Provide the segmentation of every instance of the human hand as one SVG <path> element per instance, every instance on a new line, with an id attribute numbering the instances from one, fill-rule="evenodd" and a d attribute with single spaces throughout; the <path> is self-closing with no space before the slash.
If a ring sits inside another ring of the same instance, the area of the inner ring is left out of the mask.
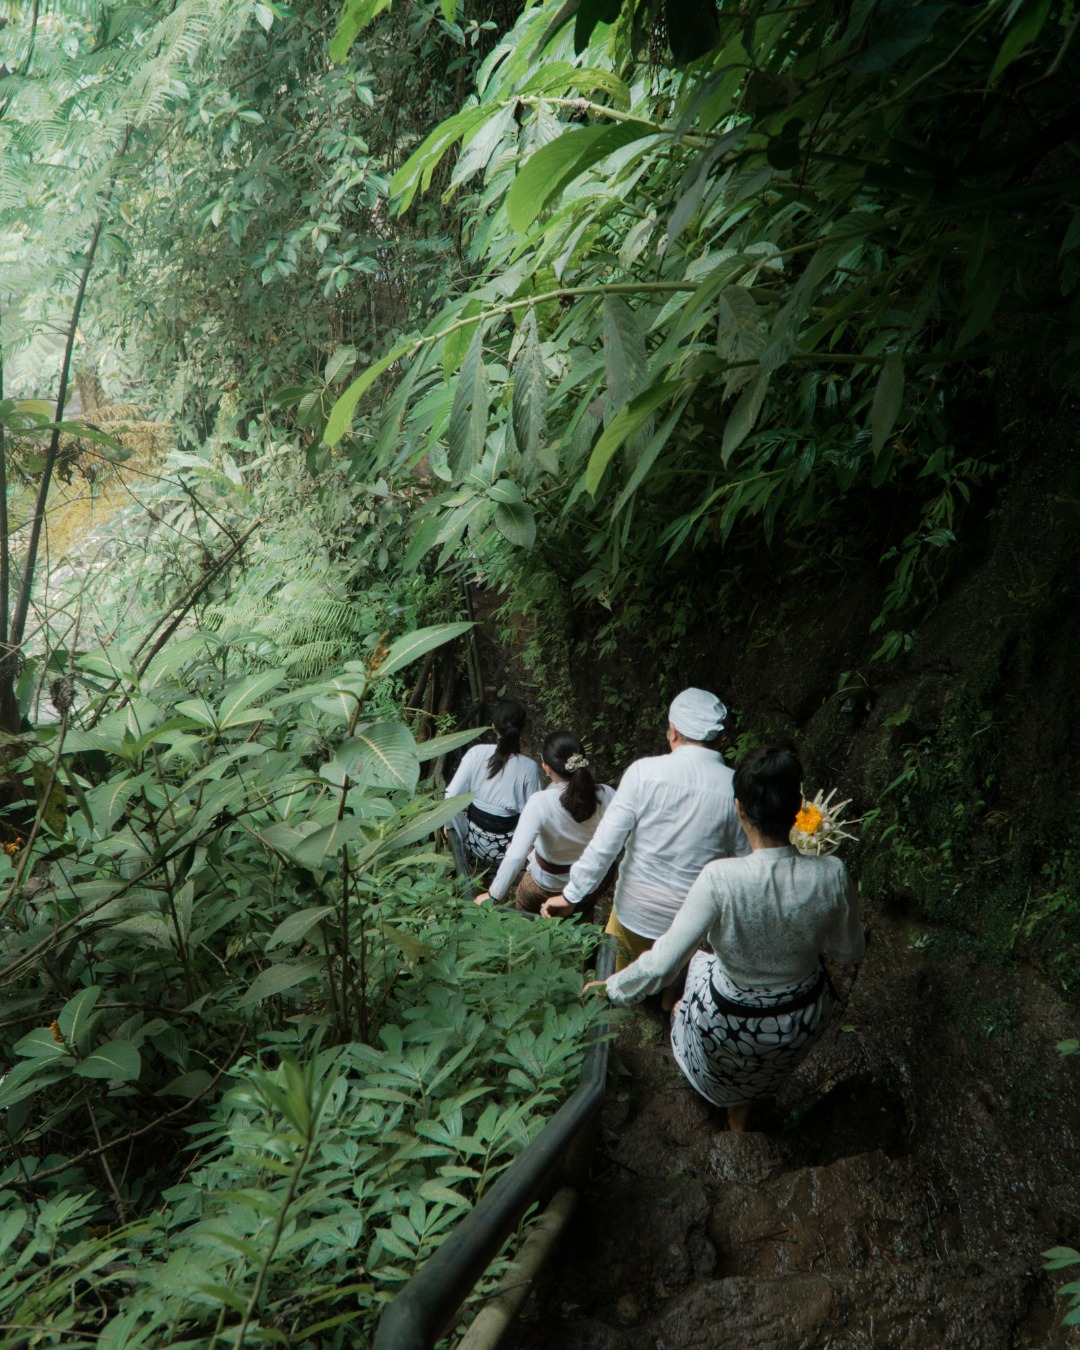
<path id="1" fill-rule="evenodd" d="M 549 898 L 543 904 L 540 911 L 541 916 L 549 918 L 565 916 L 573 912 L 574 906 L 560 894 Z"/>
<path id="2" fill-rule="evenodd" d="M 490 899 L 490 892 L 486 891 L 479 894 L 475 897 L 474 904 L 481 905 Z"/>
<path id="3" fill-rule="evenodd" d="M 583 999 L 590 989 L 598 988 L 602 988 L 606 991 L 606 980 L 594 980 L 586 983 L 580 992 L 579 998 Z"/>

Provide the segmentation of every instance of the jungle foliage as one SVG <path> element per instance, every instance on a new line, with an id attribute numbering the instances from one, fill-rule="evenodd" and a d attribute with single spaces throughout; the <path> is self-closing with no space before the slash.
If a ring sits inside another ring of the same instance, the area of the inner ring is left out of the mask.
<path id="1" fill-rule="evenodd" d="M 414 463 L 424 455 L 444 487 L 412 543 L 413 559 L 435 548 L 446 562 L 464 533 L 499 574 L 509 546 L 532 549 L 584 599 L 615 607 L 636 602 L 681 551 L 759 537 L 799 538 L 822 557 L 868 548 L 885 533 L 892 586 L 877 620 L 883 657 L 905 650 L 904 610 L 926 595 L 926 562 L 953 544 L 971 490 L 996 472 L 1008 450 L 973 433 L 970 398 L 1023 351 L 1053 389 L 1076 389 L 1077 298 L 1075 14 L 1046 5 L 822 4 L 785 7 L 756 3 L 716 11 L 716 43 L 680 71 L 653 60 L 647 7 L 593 6 L 534 6 L 482 65 L 474 98 L 422 142 L 390 182 L 396 211 L 407 221 L 436 181 L 456 204 L 476 278 L 356 379 L 330 416 L 325 439 L 338 444 L 376 378 L 396 376 L 380 416 L 379 463 Z M 668 31 L 680 51 L 679 15 L 668 9 Z M 873 528 L 898 516 L 900 533 Z"/>
<path id="2" fill-rule="evenodd" d="M 393 473 L 357 479 L 351 458 L 318 452 L 318 430 L 357 352 L 344 338 L 373 341 L 396 312 L 401 259 L 380 207 L 399 137 L 452 105 L 460 70 L 476 64 L 493 22 L 418 6 L 344 71 L 325 62 L 326 8 L 190 0 L 181 5 L 45 4 L 12 11 L 0 97 L 3 256 L 33 260 L 3 301 L 3 366 L 13 397 L 0 404 L 3 497 L 2 612 L 4 719 L 0 877 L 0 1127 L 3 1131 L 0 1322 L 4 1344 L 350 1344 L 369 1339 L 378 1310 L 535 1132 L 575 1074 L 588 1017 L 576 1000 L 585 936 L 571 929 L 515 925 L 467 905 L 432 835 L 464 802 L 442 803 L 438 764 L 477 732 L 437 734 L 402 712 L 417 662 L 463 635 L 454 590 L 400 564 L 417 488 Z M 57 477 L 72 477 L 98 500 L 104 459 L 128 457 L 135 419 L 158 417 L 162 443 L 124 480 L 136 501 L 86 544 L 64 581 L 47 544 Z M 140 391 L 112 435 L 94 429 L 101 385 L 131 389 Z M 450 244 L 426 239 L 409 269 L 409 287 L 422 287 L 424 270 Z M 77 375 L 82 416 L 64 420 Z"/>
<path id="3" fill-rule="evenodd" d="M 0 1177 L 0 1323 L 7 1344 L 357 1344 L 386 1298 L 524 1143 L 573 1074 L 586 1016 L 575 1002 L 581 935 L 462 908 L 445 860 L 426 841 L 447 814 L 429 769 L 469 734 L 422 739 L 401 711 L 409 662 L 461 637 L 450 574 L 461 569 L 598 606 L 628 625 L 648 607 L 663 639 L 686 626 L 686 608 L 657 593 L 698 549 L 733 556 L 750 541 L 795 540 L 812 560 L 882 552 L 892 583 L 877 622 L 883 658 L 904 651 L 936 560 L 961 536 L 966 502 L 1007 460 L 1006 438 L 983 439 L 969 411 L 1002 370 L 1029 361 L 1049 389 L 1072 390 L 1077 366 L 1074 10 L 1031 3 L 703 6 L 533 5 L 349 2 L 38 0 L 8 7 L 0 91 L 0 251 L 12 277 L 1 296 L 0 466 L 11 467 L 27 513 L 0 523 L 0 693 L 5 727 L 0 872 L 0 1124 L 7 1149 Z M 81 473 L 93 500 L 97 457 L 123 459 L 131 441 L 66 416 L 68 389 L 81 367 L 171 427 L 172 451 L 143 473 L 142 504 L 100 535 L 70 588 L 45 591 L 37 574 L 55 475 Z"/>
<path id="4" fill-rule="evenodd" d="M 475 729 L 419 739 L 402 716 L 403 677 L 424 655 L 460 638 L 469 624 L 422 622 L 447 599 L 399 572 L 379 573 L 378 554 L 406 527 L 409 504 L 384 485 L 351 496 L 353 513 L 385 511 L 378 530 L 338 531 L 315 490 L 300 500 L 270 453 L 241 467 L 219 446 L 217 464 L 177 451 L 165 465 L 141 567 L 98 567 L 96 614 L 25 679 L 27 694 L 45 684 L 53 710 L 6 744 L 0 915 L 2 1196 L 0 1322 L 5 1345 L 353 1344 L 368 1337 L 379 1309 L 529 1139 L 575 1073 L 589 1016 L 576 999 L 585 936 L 571 926 L 517 924 L 464 903 L 447 854 L 431 852 L 430 836 L 464 805 L 422 779 L 436 760 L 476 737 Z M 178 605 L 201 555 L 231 558 L 228 567 L 201 576 L 196 606 Z M 135 512 L 116 521 L 115 553 L 129 551 Z M 243 525 L 243 556 L 229 551 Z"/>

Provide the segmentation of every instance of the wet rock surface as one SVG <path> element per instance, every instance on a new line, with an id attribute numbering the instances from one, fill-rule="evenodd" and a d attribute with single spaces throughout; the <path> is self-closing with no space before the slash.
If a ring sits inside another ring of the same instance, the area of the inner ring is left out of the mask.
<path id="1" fill-rule="evenodd" d="M 996 970 L 940 949 L 926 931 L 900 920 L 878 918 L 870 951 L 857 977 L 839 978 L 841 1001 L 825 1037 L 746 1136 L 727 1133 L 724 1116 L 696 1095 L 674 1065 L 659 1012 L 629 1014 L 619 1030 L 591 1184 L 572 1230 L 507 1344 L 523 1350 L 565 1346 L 569 1350 L 840 1350 L 933 1350 L 937 1347 L 1063 1350 L 1080 1344 L 1080 1331 L 1061 1328 L 1056 1279 L 1042 1273 L 1040 1253 L 1051 1245 L 1080 1241 L 1080 1203 L 1074 1173 L 1080 1124 L 1075 1062 L 1060 1060 L 1054 1044 L 1075 1033 L 1075 1013 L 1030 972 Z"/>

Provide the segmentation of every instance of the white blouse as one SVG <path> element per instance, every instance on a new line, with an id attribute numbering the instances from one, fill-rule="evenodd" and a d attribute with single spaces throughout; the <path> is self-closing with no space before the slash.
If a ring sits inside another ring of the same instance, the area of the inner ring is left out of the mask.
<path id="1" fill-rule="evenodd" d="M 563 892 L 565 900 L 577 904 L 598 885 L 625 844 L 613 905 L 618 921 L 631 932 L 649 939 L 659 938 L 669 927 L 701 869 L 714 858 L 748 854 L 750 847 L 735 812 L 732 771 L 715 750 L 681 743 L 670 754 L 638 760 L 627 768 L 611 806 L 588 849 L 573 868 Z"/>
<path id="2" fill-rule="evenodd" d="M 714 861 L 704 868 L 667 932 L 646 953 L 607 981 L 608 998 L 619 1005 L 630 1005 L 661 989 L 688 960 L 706 935 L 723 972 L 740 985 L 768 988 L 785 988 L 811 978 L 823 953 L 844 964 L 860 961 L 865 949 L 865 935 L 860 919 L 857 893 L 841 860 L 832 857 L 803 856 L 792 846 L 760 849 L 745 857 Z"/>
<path id="3" fill-rule="evenodd" d="M 470 747 L 466 752 L 445 792 L 445 798 L 470 792 L 474 794 L 473 803 L 477 808 L 494 816 L 514 816 L 519 814 L 530 797 L 541 788 L 540 771 L 535 761 L 520 753 L 511 755 L 500 772 L 492 777 L 488 777 L 488 767 L 496 748 L 489 744 Z"/>
<path id="4" fill-rule="evenodd" d="M 550 873 L 539 864 L 538 857 L 557 865 L 568 866 L 576 862 L 592 838 L 615 791 L 609 785 L 598 785 L 599 804 L 593 815 L 583 822 L 577 822 L 561 804 L 561 795 L 567 785 L 563 782 L 552 782 L 547 789 L 532 795 L 523 809 L 511 843 L 490 888 L 493 900 L 502 900 L 528 856 L 530 876 L 545 889 L 559 890 L 567 878 L 567 873 Z"/>

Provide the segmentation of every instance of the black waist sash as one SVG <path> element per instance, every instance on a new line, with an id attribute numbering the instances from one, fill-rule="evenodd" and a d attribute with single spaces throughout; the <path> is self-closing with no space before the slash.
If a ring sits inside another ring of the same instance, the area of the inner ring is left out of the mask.
<path id="1" fill-rule="evenodd" d="M 497 835 L 512 835 L 519 821 L 520 813 L 508 816 L 492 815 L 470 803 L 466 811 L 467 819 L 479 829 L 487 833 Z"/>
<path id="2" fill-rule="evenodd" d="M 836 992 L 823 964 L 812 987 L 784 1002 L 768 1006 L 759 1004 L 737 1003 L 719 993 L 710 975 L 710 989 L 716 1008 L 727 1015 L 745 1018 L 773 1017 L 790 1014 L 803 1010 L 817 1001 L 826 986 L 835 998 Z"/>

